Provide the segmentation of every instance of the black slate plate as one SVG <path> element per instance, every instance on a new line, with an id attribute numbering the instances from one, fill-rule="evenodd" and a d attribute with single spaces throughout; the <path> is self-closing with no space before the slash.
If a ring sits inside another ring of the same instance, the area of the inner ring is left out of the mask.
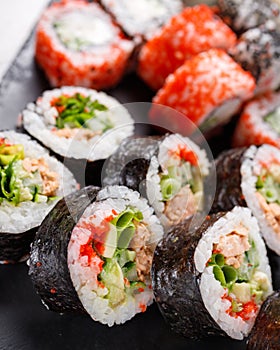
<path id="1" fill-rule="evenodd" d="M 121 326 L 116 326 L 109 328 L 93 321 L 88 316 L 62 315 L 47 311 L 33 289 L 32 284 L 28 276 L 28 266 L 24 263 L 12 265 L 0 265 L 0 350 L 42 350 L 46 349 L 59 350 L 98 349 L 103 350 L 134 349 L 158 349 L 163 350 L 174 349 L 203 350 L 216 349 L 239 350 L 245 349 L 245 341 L 241 342 L 223 338 L 212 338 L 197 343 L 180 337 L 170 331 L 155 304 L 150 307 L 145 313 L 139 314 L 132 320 Z M 15 128 L 18 114 L 28 102 L 35 100 L 49 86 L 43 74 L 36 65 L 33 58 L 34 32 L 24 46 L 2 81 L 0 88 L 0 129 Z M 134 102 L 150 102 L 153 94 L 134 74 L 125 78 L 119 86 L 109 92 L 123 103 Z M 210 145 L 215 155 L 221 150 L 229 146 L 229 135 L 234 125 L 229 125 L 217 136 L 210 140 Z M 279 272 L 280 259 L 273 255 L 273 268 Z M 275 287 L 280 287 L 280 278 L 275 276 Z"/>

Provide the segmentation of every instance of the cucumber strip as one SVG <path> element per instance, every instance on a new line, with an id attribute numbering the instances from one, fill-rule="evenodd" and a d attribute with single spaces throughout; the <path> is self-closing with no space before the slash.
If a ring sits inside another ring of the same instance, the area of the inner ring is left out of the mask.
<path id="1" fill-rule="evenodd" d="M 173 178 L 165 178 L 167 179 L 163 179 L 160 184 L 161 188 L 162 196 L 164 201 L 168 201 L 169 200 L 180 191 L 181 187 L 181 182 Z"/>
<path id="2" fill-rule="evenodd" d="M 118 248 L 124 249 L 128 248 L 130 242 L 134 235 L 135 231 L 135 226 L 132 222 L 130 225 L 126 227 L 118 233 L 118 242 L 117 244 Z"/>

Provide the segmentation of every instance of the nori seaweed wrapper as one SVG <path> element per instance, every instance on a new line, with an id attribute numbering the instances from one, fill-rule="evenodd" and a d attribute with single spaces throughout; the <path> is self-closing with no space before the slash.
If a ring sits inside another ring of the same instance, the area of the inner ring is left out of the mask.
<path id="1" fill-rule="evenodd" d="M 72 283 L 67 263 L 68 245 L 74 227 L 88 205 L 94 201 L 99 191 L 99 188 L 91 186 L 71 194 L 60 200 L 44 220 L 37 233 L 31 249 L 29 274 L 34 285 L 36 291 L 40 296 L 45 305 L 51 310 L 61 312 L 69 311 L 76 312 L 85 312 Z"/>
<path id="2" fill-rule="evenodd" d="M 266 349 L 273 350 L 280 350 L 280 291 L 278 290 L 271 295 L 266 299 L 262 305 L 253 328 L 250 334 L 247 345 L 247 350 L 262 350 Z"/>
<path id="3" fill-rule="evenodd" d="M 22 233 L 10 233 L 0 232 L 0 262 L 5 263 L 14 263 L 26 260 L 28 257 L 30 250 L 30 246 L 33 239 L 38 228 L 36 227 Z"/>
<path id="4" fill-rule="evenodd" d="M 199 288 L 199 283 L 201 274 L 196 270 L 194 260 L 194 253 L 199 241 L 206 230 L 210 227 L 220 218 L 226 213 L 218 213 L 206 217 L 206 219 L 199 228 L 190 229 L 191 220 L 186 221 L 176 226 L 168 233 L 164 237 L 160 242 L 155 250 L 152 267 L 152 280 L 155 299 L 165 319 L 173 331 L 189 338 L 196 339 L 211 335 L 220 335 L 225 336 L 226 334 L 218 325 L 210 315 L 204 305 Z"/>
<path id="5" fill-rule="evenodd" d="M 145 182 L 146 177 L 150 162 L 150 161 L 153 156 L 157 156 L 160 143 L 165 137 L 152 137 L 129 138 L 123 141 L 115 153 L 105 162 L 103 170 L 104 174 L 102 181 L 102 186 L 115 185 L 124 185 L 132 189 L 140 192 L 145 197 L 145 190 L 141 187 Z"/>
<path id="6" fill-rule="evenodd" d="M 243 156 L 247 148 L 237 148 L 222 152 L 216 160 L 216 178 L 217 184 L 215 196 L 212 206 L 211 211 L 212 213 L 216 213 L 222 211 L 227 211 L 231 210 L 235 206 L 240 206 L 247 207 L 246 202 L 243 196 L 241 188 L 241 175 L 240 170 L 242 163 Z"/>

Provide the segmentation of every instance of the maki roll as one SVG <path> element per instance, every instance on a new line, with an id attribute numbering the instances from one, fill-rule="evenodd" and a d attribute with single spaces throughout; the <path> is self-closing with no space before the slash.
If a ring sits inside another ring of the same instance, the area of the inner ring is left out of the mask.
<path id="1" fill-rule="evenodd" d="M 275 350 L 279 349 L 280 339 L 280 292 L 276 291 L 266 299 L 261 308 L 255 324 L 250 334 L 247 345 L 247 350 L 260 350 L 264 349 Z"/>
<path id="2" fill-rule="evenodd" d="M 167 22 L 170 17 L 180 12 L 183 8 L 181 0 L 174 0 L 171 2 L 168 0 L 134 0 L 133 2 L 130 0 L 101 0 L 99 1 L 108 12 L 112 14 L 115 20 L 121 27 L 127 35 L 141 41 L 149 38 L 163 25 Z"/>
<path id="3" fill-rule="evenodd" d="M 248 208 L 236 207 L 232 211 L 208 216 L 205 221 L 199 228 L 190 230 L 188 221 L 173 228 L 158 245 L 155 252 L 152 269 L 153 288 L 156 300 L 166 320 L 174 331 L 190 338 L 197 339 L 211 335 L 227 335 L 234 339 L 242 339 L 248 335 L 254 323 L 261 305 L 267 296 L 272 292 L 270 267 L 267 259 L 265 246 L 261 237 L 257 222 Z"/>
<path id="4" fill-rule="evenodd" d="M 173 134 L 158 138 L 143 138 L 129 139 L 123 142 L 115 154 L 114 153 L 104 165 L 104 172 L 103 185 L 108 185 L 119 184 L 128 186 L 143 193 L 166 229 L 171 226 L 176 224 L 204 209 L 205 200 L 204 181 L 210 170 L 210 163 L 207 157 L 205 150 L 201 149 L 191 140 L 178 134 Z"/>
<path id="5" fill-rule="evenodd" d="M 68 162 L 75 172 L 79 169 L 85 168 L 88 160 L 87 166 L 97 160 L 105 159 L 115 151 L 122 140 L 133 134 L 134 126 L 134 122 L 126 109 L 114 98 L 104 93 L 93 90 L 80 87 L 72 87 L 66 86 L 59 89 L 45 91 L 42 96 L 38 98 L 36 102 L 28 104 L 26 108 L 22 113 L 22 122 L 25 130 L 61 158 L 67 157 Z"/>
<path id="6" fill-rule="evenodd" d="M 139 57 L 138 74 L 149 86 L 156 90 L 162 87 L 168 75 L 172 73 L 183 64 L 186 60 L 199 53 L 214 48 L 220 48 L 227 50 L 236 44 L 236 36 L 232 30 L 218 17 L 214 13 L 207 5 L 198 5 L 196 6 L 187 8 L 181 13 L 175 16 L 144 45 L 140 52 Z"/>
<path id="7" fill-rule="evenodd" d="M 253 100 L 245 106 L 237 124 L 233 137 L 233 145 L 236 147 L 253 145 L 251 144 L 260 145 L 266 143 L 280 148 L 280 93 L 269 93 Z"/>
<path id="8" fill-rule="evenodd" d="M 43 14 L 38 24 L 36 35 L 36 39 L 35 56 L 38 63 L 44 71 L 51 85 L 55 87 L 59 87 L 65 85 L 76 85 L 98 89 L 106 89 L 115 86 L 121 79 L 125 71 L 134 47 L 132 40 L 127 39 L 118 26 L 114 24 L 111 18 L 98 4 L 80 0 L 69 1 L 65 0 L 58 3 L 53 3 Z"/>
<path id="9" fill-rule="evenodd" d="M 228 54 L 219 49 L 213 49 L 198 54 L 188 60 L 172 74 L 167 78 L 165 83 L 153 99 L 154 104 L 161 104 L 173 108 L 184 115 L 196 125 L 205 133 L 219 125 L 227 123 L 230 119 L 239 109 L 242 103 L 253 95 L 255 87 L 255 80 L 249 72 L 245 72 Z M 151 110 L 150 117 L 151 122 L 168 127 L 171 122 L 167 116 L 163 118 L 162 114 L 156 108 Z"/>
<path id="10" fill-rule="evenodd" d="M 273 146 L 264 144 L 258 148 L 255 145 L 248 148 L 235 149 L 222 153 L 218 158 L 216 162 L 217 184 L 217 189 L 215 198 L 213 204 L 212 211 L 217 212 L 224 208 L 224 210 L 229 210 L 235 205 L 249 206 L 259 223 L 262 234 L 268 247 L 280 255 L 280 225 L 279 221 L 280 215 L 280 180 L 279 176 L 280 168 L 280 150 Z"/>
<path id="11" fill-rule="evenodd" d="M 0 192 L 0 262 L 7 263 L 21 261 L 27 258 L 30 248 L 30 244 L 38 227 L 49 212 L 55 205 L 60 197 L 68 194 L 77 188 L 77 184 L 69 170 L 66 168 L 54 158 L 49 156 L 48 152 L 27 136 L 13 131 L 0 132 L 0 177 L 1 181 Z"/>
<path id="12" fill-rule="evenodd" d="M 264 24 L 275 27 L 279 26 L 279 20 L 280 8 L 278 0 L 257 0 L 259 1 L 251 0 L 218 0 L 217 3 L 219 7 L 219 15 L 238 33 L 242 33 L 248 29 L 253 28 Z"/>
<path id="13" fill-rule="evenodd" d="M 262 27 L 253 28 L 242 34 L 238 41 L 237 45 L 230 49 L 230 54 L 243 68 L 251 73 L 256 80 L 256 87 L 255 94 L 260 94 L 269 91 L 276 90 L 280 85 L 280 78 L 278 74 L 280 67 L 280 63 L 279 59 L 280 55 L 280 33 L 279 31 Z"/>
<path id="14" fill-rule="evenodd" d="M 145 311 L 148 305 L 152 304 L 153 296 L 151 285 L 150 270 L 155 246 L 163 234 L 163 230 L 152 210 L 138 193 L 123 186 L 112 186 L 99 191 L 96 187 L 88 187 L 60 201 L 50 214 L 44 221 L 37 234 L 31 250 L 29 273 L 36 289 L 45 305 L 52 310 L 60 312 L 69 311 L 86 312 L 95 320 L 110 326 L 123 323 L 130 319 L 137 313 Z"/>

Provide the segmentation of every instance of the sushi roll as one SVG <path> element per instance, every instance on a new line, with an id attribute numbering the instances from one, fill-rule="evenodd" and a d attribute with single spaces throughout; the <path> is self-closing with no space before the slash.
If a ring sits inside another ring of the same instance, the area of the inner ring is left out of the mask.
<path id="1" fill-rule="evenodd" d="M 217 3 L 219 7 L 219 14 L 237 33 L 241 33 L 249 29 L 263 25 L 278 27 L 280 23 L 279 21 L 280 7 L 278 0 L 257 0 L 259 1 L 251 0 L 218 0 Z"/>
<path id="2" fill-rule="evenodd" d="M 80 0 L 68 0 L 54 3 L 43 13 L 37 27 L 36 34 L 35 54 L 36 60 L 45 73 L 50 83 L 54 87 L 60 87 L 64 85 L 74 85 L 97 89 L 107 89 L 116 85 L 121 79 L 129 62 L 130 57 L 134 48 L 134 44 L 131 40 L 127 39 L 118 26 L 114 24 L 111 18 L 98 4 Z"/>
<path id="3" fill-rule="evenodd" d="M 104 165 L 104 170 L 103 185 L 112 185 L 119 184 L 124 185 L 139 191 L 145 196 L 163 225 L 167 229 L 171 226 L 176 224 L 191 216 L 204 210 L 206 205 L 204 182 L 205 179 L 210 172 L 210 162 L 204 149 L 200 149 L 195 143 L 188 138 L 177 134 L 173 134 L 158 138 L 143 138 L 129 139 L 123 142 L 119 148 L 108 160 Z"/>
<path id="4" fill-rule="evenodd" d="M 247 350 L 263 350 L 261 349 L 277 350 L 279 349 L 280 339 L 280 294 L 279 290 L 268 297 L 263 304 L 261 308 L 255 324 L 250 334 L 247 344 Z"/>
<path id="5" fill-rule="evenodd" d="M 44 221 L 38 232 L 32 245 L 29 274 L 37 292 L 41 297 L 44 304 L 51 310 L 61 312 L 86 312 L 94 320 L 110 326 L 123 323 L 132 318 L 136 313 L 144 312 L 153 300 L 153 293 L 151 287 L 150 271 L 154 249 L 158 241 L 162 237 L 163 229 L 146 200 L 140 197 L 139 193 L 122 186 L 113 186 L 100 190 L 95 187 L 87 187 L 61 200 Z"/>
<path id="6" fill-rule="evenodd" d="M 260 94 L 269 91 L 276 90 L 280 85 L 280 78 L 278 73 L 280 68 L 280 31 L 270 29 L 262 27 L 254 28 L 247 31 L 240 37 L 236 46 L 231 48 L 229 52 L 236 62 L 238 62 L 243 68 L 251 73 L 256 80 L 256 87 L 255 94 Z"/>
<path id="7" fill-rule="evenodd" d="M 122 140 L 133 134 L 134 128 L 134 124 L 133 120 L 126 109 L 114 98 L 104 93 L 81 87 L 72 87 L 66 86 L 59 89 L 55 89 L 46 91 L 39 97 L 35 103 L 29 103 L 21 115 L 23 127 L 27 132 L 42 143 L 48 148 L 61 158 L 67 158 L 74 172 L 78 170 L 84 169 L 95 161 L 105 159 L 115 151 Z M 79 178 L 80 183 L 83 180 Z"/>
<path id="8" fill-rule="evenodd" d="M 254 323 L 261 305 L 265 299 L 272 291 L 271 272 L 264 243 L 261 237 L 257 222 L 248 208 L 236 207 L 231 211 L 208 216 L 200 228 L 189 230 L 188 221 L 175 227 L 161 240 L 156 249 L 152 267 L 152 277 L 155 299 L 164 317 L 174 331 L 192 339 L 198 339 L 208 336 L 226 335 L 232 338 L 241 340 L 248 335 Z"/>
<path id="9" fill-rule="evenodd" d="M 227 50 L 236 44 L 236 35 L 220 18 L 215 15 L 211 8 L 205 5 L 198 5 L 193 7 L 188 7 L 182 12 L 175 16 L 144 45 L 140 52 L 139 57 L 138 74 L 150 87 L 156 90 L 162 87 L 168 75 L 172 73 L 183 64 L 186 60 L 199 53 L 215 47 Z"/>
<path id="10" fill-rule="evenodd" d="M 26 135 L 17 133 L 13 131 L 4 131 L 0 133 L 0 177 L 1 181 L 0 194 L 0 262 L 7 263 L 22 261 L 27 258 L 32 240 L 38 227 L 60 198 L 76 190 L 77 184 L 69 170 L 66 168 L 54 158 L 49 156 L 49 153 Z"/>
<path id="11" fill-rule="evenodd" d="M 280 170 L 280 150 L 273 146 L 264 144 L 258 148 L 255 145 L 248 148 L 234 149 L 224 152 L 217 158 L 216 163 L 217 185 L 216 194 L 212 208 L 212 212 L 217 212 L 223 209 L 229 210 L 236 205 L 248 206 L 252 211 L 259 223 L 262 234 L 268 247 L 280 256 L 280 225 L 279 221 L 280 215 L 280 180 L 279 176 Z"/>
<path id="12" fill-rule="evenodd" d="M 219 49 L 212 49 L 208 51 L 200 53 L 185 62 L 185 63 L 166 79 L 164 86 L 160 89 L 153 99 L 153 103 L 168 106 L 180 112 L 200 128 L 202 132 L 206 133 L 219 125 L 227 123 L 234 114 L 239 110 L 242 103 L 254 95 L 255 81 L 251 74 L 245 71 L 226 53 Z M 151 108 L 150 119 L 152 123 L 168 128 L 168 126 L 171 122 L 170 118 L 166 117 L 159 113 L 157 108 Z"/>
<path id="13" fill-rule="evenodd" d="M 133 0 L 135 1 L 127 0 L 101 0 L 99 1 L 106 10 L 111 13 L 117 23 L 119 24 L 126 34 L 140 42 L 148 39 L 163 25 L 168 21 L 170 17 L 180 12 L 183 8 L 181 0 L 172 0 L 172 2 L 168 0 Z"/>
<path id="14" fill-rule="evenodd" d="M 253 100 L 245 106 L 236 126 L 233 137 L 233 146 L 236 147 L 248 146 L 253 145 L 270 144 L 276 147 L 280 148 L 280 93 L 268 93 Z"/>

